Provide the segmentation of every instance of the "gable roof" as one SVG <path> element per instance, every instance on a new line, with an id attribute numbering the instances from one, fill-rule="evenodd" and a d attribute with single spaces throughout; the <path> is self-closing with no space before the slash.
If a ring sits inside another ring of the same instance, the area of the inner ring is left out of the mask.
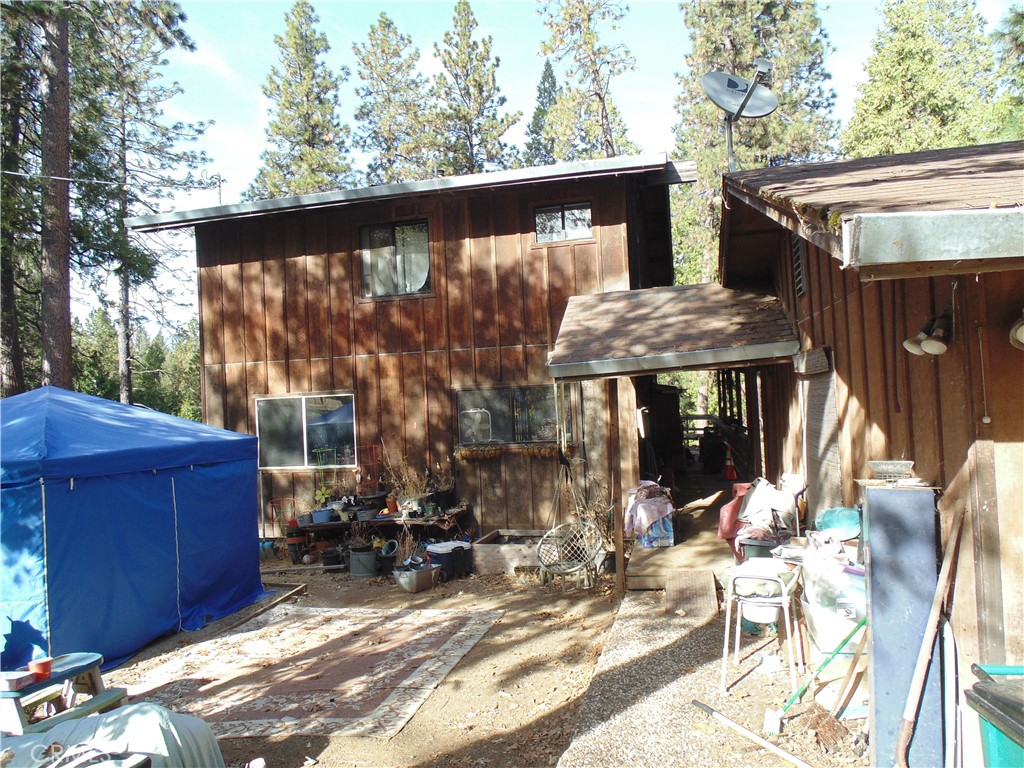
<path id="1" fill-rule="evenodd" d="M 670 161 L 664 152 L 649 155 L 616 157 L 519 169 L 481 173 L 350 189 L 241 203 L 215 207 L 128 218 L 124 221 L 128 228 L 138 231 L 151 231 L 184 227 L 207 222 L 295 210 L 340 206 L 368 200 L 380 200 L 450 191 L 481 189 L 613 175 L 644 173 L 656 174 L 651 183 L 669 184 L 694 181 L 697 177 L 694 161 Z"/>
<path id="2" fill-rule="evenodd" d="M 1024 256 L 1024 142 L 1018 141 L 859 159 L 750 170 L 724 176 L 723 191 L 830 252 L 849 266 L 885 269 L 886 265 L 928 262 L 1015 259 Z"/>
<path id="3" fill-rule="evenodd" d="M 769 294 L 724 288 L 718 282 L 574 296 L 569 299 L 548 364 L 549 373 L 554 379 L 573 380 L 650 374 L 672 370 L 717 368 L 790 358 L 800 350 L 796 333 L 779 299 Z"/>

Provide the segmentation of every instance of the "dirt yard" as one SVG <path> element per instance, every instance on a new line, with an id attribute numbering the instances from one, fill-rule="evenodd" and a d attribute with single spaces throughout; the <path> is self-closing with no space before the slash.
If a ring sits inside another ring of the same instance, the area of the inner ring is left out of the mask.
<path id="1" fill-rule="evenodd" d="M 409 594 L 383 579 L 353 580 L 345 573 L 325 573 L 314 566 L 301 573 L 265 574 L 265 581 L 282 595 L 293 585 L 306 584 L 309 592 L 297 599 L 297 605 L 311 607 L 365 607 L 409 609 L 499 610 L 505 613 L 445 678 L 398 734 L 389 740 L 355 736 L 281 736 L 261 738 L 224 738 L 219 741 L 228 766 L 240 766 L 257 757 L 265 757 L 268 768 L 368 766 L 374 768 L 538 768 L 555 765 L 572 740 L 575 713 L 586 691 L 618 607 L 611 576 L 603 576 L 595 589 L 562 591 L 558 585 L 541 585 L 536 576 L 469 576 L 417 594 Z M 715 706 L 730 706 L 733 716 L 758 732 L 766 705 L 778 706 L 787 696 L 784 678 L 779 685 L 744 685 L 740 694 L 723 698 L 717 691 L 720 629 L 709 628 L 715 647 L 707 649 L 699 669 L 691 669 L 695 694 Z M 146 649 L 129 663 L 105 675 L 109 685 L 145 686 L 147 673 L 159 667 L 162 655 L 172 650 L 183 651 L 207 639 L 230 631 L 259 605 L 197 631 L 170 637 Z M 700 717 L 694 726 L 713 742 L 710 752 L 691 761 L 694 766 L 745 765 L 751 761 L 775 765 L 779 760 L 711 720 Z M 817 767 L 865 765 L 864 758 L 845 749 L 825 754 L 806 729 L 792 728 L 779 745 Z M 688 698 L 677 706 L 688 708 Z"/>
<path id="2" fill-rule="evenodd" d="M 609 576 L 596 589 L 563 591 L 557 586 L 542 586 L 535 577 L 473 576 L 441 584 L 435 589 L 411 595 L 382 579 L 354 580 L 344 573 L 333 575 L 312 567 L 308 572 L 264 576 L 281 595 L 290 588 L 283 585 L 306 583 L 309 591 L 296 604 L 315 608 L 337 606 L 417 609 L 500 610 L 505 614 L 448 675 L 399 734 L 388 741 L 373 738 L 296 736 L 220 740 L 227 765 L 239 766 L 256 757 L 265 757 L 269 768 L 296 768 L 303 765 L 395 767 L 485 765 L 496 768 L 554 765 L 571 740 L 574 710 L 586 688 L 618 606 Z M 140 684 L 166 651 L 200 642 L 238 623 L 258 606 L 194 632 L 171 637 L 146 649 L 131 662 L 105 675 L 108 685 Z"/>

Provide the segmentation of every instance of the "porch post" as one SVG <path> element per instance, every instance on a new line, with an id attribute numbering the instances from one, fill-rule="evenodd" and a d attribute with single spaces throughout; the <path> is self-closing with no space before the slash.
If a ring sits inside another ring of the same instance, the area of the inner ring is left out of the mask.
<path id="1" fill-rule="evenodd" d="M 611 498 L 614 531 L 616 588 L 617 593 L 623 594 L 625 590 L 624 527 L 624 512 L 622 504 L 622 479 L 620 450 L 621 446 L 618 392 L 619 382 L 618 378 L 606 378 L 608 405 L 608 457 L 610 473 L 609 487 Z"/>

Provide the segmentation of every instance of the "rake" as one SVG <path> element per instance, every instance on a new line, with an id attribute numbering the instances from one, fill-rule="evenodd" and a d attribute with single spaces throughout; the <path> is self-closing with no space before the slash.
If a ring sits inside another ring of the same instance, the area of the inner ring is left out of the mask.
<path id="1" fill-rule="evenodd" d="M 860 620 L 856 626 L 839 644 L 821 664 L 816 668 L 808 679 L 789 699 L 780 710 L 766 709 L 762 730 L 765 735 L 773 735 L 781 732 L 783 716 L 790 708 L 806 691 L 825 667 L 831 662 L 866 623 L 866 616 Z"/>

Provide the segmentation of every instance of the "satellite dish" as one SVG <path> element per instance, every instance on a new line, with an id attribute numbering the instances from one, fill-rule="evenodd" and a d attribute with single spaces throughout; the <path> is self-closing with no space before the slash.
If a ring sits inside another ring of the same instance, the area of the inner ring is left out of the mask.
<path id="1" fill-rule="evenodd" d="M 741 116 L 748 118 L 759 118 L 767 116 L 778 108 L 778 99 L 768 88 L 755 83 L 753 93 L 746 99 L 751 86 L 751 81 L 736 75 L 722 72 L 712 71 L 702 77 L 701 84 L 704 91 L 714 104 L 736 119 Z M 741 105 L 743 115 L 739 114 Z M 747 99 L 745 107 L 742 103 Z"/>
<path id="2" fill-rule="evenodd" d="M 741 117 L 760 118 L 771 114 L 778 106 L 778 99 L 768 88 L 761 84 L 767 77 L 774 65 L 766 59 L 758 58 L 754 61 L 756 71 L 752 81 L 734 74 L 712 71 L 703 76 L 701 80 L 702 88 L 713 103 L 725 112 L 727 129 L 727 149 L 729 172 L 735 171 L 732 135 L 732 124 Z"/>

